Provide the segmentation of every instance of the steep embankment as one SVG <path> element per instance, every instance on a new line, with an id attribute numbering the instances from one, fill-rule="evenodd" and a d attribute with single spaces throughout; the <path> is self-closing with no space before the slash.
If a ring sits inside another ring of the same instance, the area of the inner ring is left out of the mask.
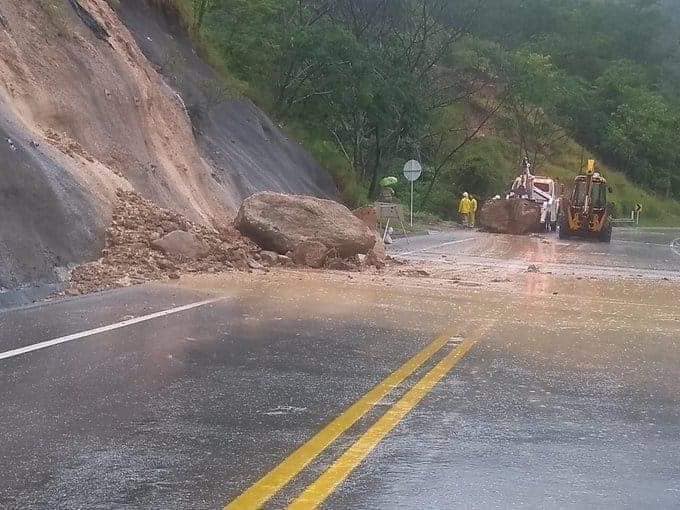
<path id="1" fill-rule="evenodd" d="M 332 182 L 304 153 L 286 140 L 259 111 L 248 105 L 225 105 L 221 115 L 234 117 L 230 128 L 221 128 L 217 117 L 211 129 L 193 126 L 184 100 L 145 57 L 130 32 L 105 0 L 0 0 L 0 199 L 0 258 L 0 290 L 35 282 L 58 282 L 59 268 L 94 257 L 102 246 L 105 227 L 109 221 L 117 188 L 134 189 L 160 205 L 178 211 L 199 222 L 218 224 L 228 221 L 241 199 L 255 189 L 272 189 L 317 194 L 333 194 Z M 239 124 L 255 126 L 251 129 L 264 133 L 259 139 L 246 129 L 234 134 Z M 139 11 L 134 23 L 142 31 L 148 11 Z M 286 174 L 297 175 L 298 170 L 304 177 L 286 180 Z M 259 149 L 262 138 L 271 140 L 265 149 Z M 196 143 L 195 132 L 204 134 Z M 277 147 L 285 159 L 269 145 Z"/>
<path id="2" fill-rule="evenodd" d="M 64 169 L 70 165 L 67 157 L 45 143 L 38 144 L 15 119 L 4 98 L 0 98 L 0 291 L 23 284 L 34 279 L 50 277 L 55 280 L 54 268 L 84 257 L 93 257 L 100 247 L 99 233 L 104 227 L 102 209 L 94 196 L 90 194 L 80 181 Z"/>
<path id="3" fill-rule="evenodd" d="M 178 90 L 185 102 L 202 154 L 216 170 L 215 177 L 243 198 L 257 191 L 276 190 L 295 193 L 303 190 L 311 194 L 322 196 L 335 195 L 335 189 L 331 178 L 296 142 L 291 140 L 273 124 L 266 114 L 247 99 L 230 99 L 217 73 L 200 58 L 187 35 L 174 16 L 165 14 L 147 0 L 121 0 L 117 11 L 146 56 L 174 89 Z"/>

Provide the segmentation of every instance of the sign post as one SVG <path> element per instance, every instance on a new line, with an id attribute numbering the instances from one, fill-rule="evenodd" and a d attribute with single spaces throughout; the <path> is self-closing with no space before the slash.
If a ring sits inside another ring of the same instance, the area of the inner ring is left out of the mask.
<path id="1" fill-rule="evenodd" d="M 634 213 L 635 215 L 635 222 L 636 226 L 639 226 L 640 217 L 642 210 L 642 205 L 639 203 L 637 203 L 635 207 Z"/>
<path id="2" fill-rule="evenodd" d="M 415 160 L 411 160 L 406 163 L 404 167 L 403 173 L 405 177 L 410 183 L 411 187 L 410 208 L 410 226 L 413 227 L 413 216 L 414 194 L 414 182 L 418 180 L 422 173 L 422 167 L 420 163 Z"/>

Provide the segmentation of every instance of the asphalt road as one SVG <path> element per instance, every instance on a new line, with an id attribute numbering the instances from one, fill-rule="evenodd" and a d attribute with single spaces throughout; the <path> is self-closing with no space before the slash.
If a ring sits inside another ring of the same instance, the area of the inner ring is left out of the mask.
<path id="1" fill-rule="evenodd" d="M 132 508 L 185 509 L 257 507 L 252 501 L 264 502 L 266 508 L 311 508 L 315 504 L 334 509 L 461 508 L 677 508 L 680 504 L 680 287 L 671 281 L 610 279 L 569 281 L 557 275 L 530 274 L 515 288 L 458 288 L 427 280 L 411 284 L 397 279 L 287 272 L 264 275 L 228 275 L 127 289 L 0 312 L 0 431 L 0 508 Z M 519 239 L 459 232 L 412 240 L 407 257 L 437 256 L 495 258 L 503 264 L 525 264 L 534 253 L 523 247 L 541 239 Z M 634 242 L 562 246 L 564 257 L 550 260 L 555 266 L 570 265 L 572 253 L 590 253 L 593 271 L 609 260 L 594 250 L 612 249 L 611 267 L 675 274 L 680 268 L 667 238 L 654 234 L 653 247 L 638 251 Z M 550 291 L 536 282 L 550 280 Z"/>
<path id="2" fill-rule="evenodd" d="M 588 240 L 575 239 L 559 240 L 556 234 L 545 234 L 529 236 L 498 236 L 475 231 L 460 230 L 452 232 L 434 232 L 430 235 L 417 237 L 413 239 L 399 239 L 395 244 L 395 253 L 404 254 L 407 259 L 431 260 L 438 259 L 443 255 L 451 256 L 462 262 L 481 265 L 488 264 L 510 268 L 525 267 L 527 263 L 536 263 L 559 274 L 572 274 L 576 267 L 582 272 L 603 275 L 636 275 L 641 273 L 649 277 L 673 276 L 680 272 L 680 229 L 615 229 L 611 244 Z"/>

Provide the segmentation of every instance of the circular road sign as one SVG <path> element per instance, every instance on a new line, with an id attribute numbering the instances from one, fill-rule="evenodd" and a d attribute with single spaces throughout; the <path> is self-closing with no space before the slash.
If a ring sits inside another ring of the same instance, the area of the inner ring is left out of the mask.
<path id="1" fill-rule="evenodd" d="M 411 182 L 418 180 L 422 173 L 422 167 L 420 163 L 415 160 L 411 160 L 406 163 L 404 167 L 403 173 L 406 179 Z"/>

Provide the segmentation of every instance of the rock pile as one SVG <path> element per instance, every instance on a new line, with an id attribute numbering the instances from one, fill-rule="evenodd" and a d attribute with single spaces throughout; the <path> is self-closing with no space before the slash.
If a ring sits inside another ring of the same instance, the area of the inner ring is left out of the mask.
<path id="1" fill-rule="evenodd" d="M 110 288 L 132 285 L 154 280 L 179 278 L 180 273 L 195 272 L 220 272 L 234 269 L 247 271 L 254 267 L 263 267 L 279 264 L 279 259 L 268 258 L 261 260 L 260 249 L 231 226 L 226 226 L 216 229 L 193 223 L 178 213 L 161 208 L 131 191 L 117 190 L 118 203 L 114 211 L 111 225 L 106 232 L 105 247 L 99 260 L 79 266 L 73 270 L 67 293 L 71 295 L 82 294 Z"/>
<path id="2" fill-rule="evenodd" d="M 76 295 L 144 283 L 148 281 L 179 278 L 182 273 L 214 273 L 232 270 L 249 271 L 256 269 L 263 270 L 275 266 L 299 266 L 349 271 L 361 269 L 363 264 L 384 267 L 386 256 L 382 240 L 350 213 L 351 219 L 345 217 L 340 221 L 351 229 L 345 235 L 336 231 L 331 237 L 321 235 L 282 247 L 294 246 L 282 254 L 274 250 L 264 250 L 230 224 L 216 229 L 193 223 L 179 213 L 164 209 L 145 199 L 135 192 L 119 189 L 116 193 L 118 201 L 113 213 L 111 226 L 106 230 L 105 246 L 99 260 L 79 266 L 73 270 L 67 294 Z M 344 214 L 343 206 L 336 204 L 329 209 Z M 333 244 L 329 239 L 344 240 L 342 245 Z M 284 212 L 280 210 L 262 214 L 280 215 Z M 369 255 L 353 254 L 358 249 Z M 271 227 L 274 233 L 278 227 L 286 231 L 283 226 Z"/>

